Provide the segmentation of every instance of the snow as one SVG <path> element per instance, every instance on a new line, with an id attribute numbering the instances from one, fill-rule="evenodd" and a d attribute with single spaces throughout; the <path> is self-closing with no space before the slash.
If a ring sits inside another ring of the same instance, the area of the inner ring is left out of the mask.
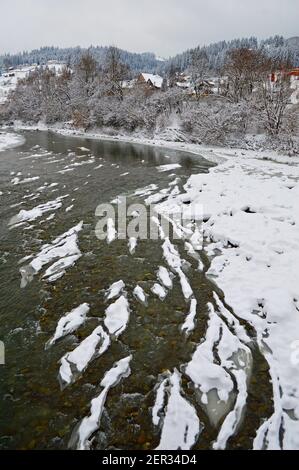
<path id="1" fill-rule="evenodd" d="M 254 448 L 276 449 L 299 449 L 299 370 L 292 358 L 292 346 L 299 339 L 299 325 L 298 306 L 295 301 L 299 296 L 297 277 L 299 261 L 299 216 L 297 206 L 299 198 L 299 172 L 298 159 L 260 152 L 217 149 L 208 152 L 203 149 L 200 154 L 221 163 L 206 174 L 192 175 L 185 186 L 185 195 L 191 202 L 191 206 L 202 205 L 203 213 L 197 217 L 204 219 L 203 232 L 206 242 L 206 251 L 211 259 L 211 267 L 207 273 L 224 293 L 226 302 L 233 310 L 235 315 L 249 323 L 255 330 L 259 348 L 269 364 L 273 390 L 275 412 L 272 417 L 258 429 Z M 224 372 L 219 369 L 205 353 L 201 354 L 203 346 L 197 354 L 204 362 L 206 375 L 200 380 L 209 391 L 209 372 L 219 379 L 218 392 L 227 399 L 232 385 Z M 244 405 L 245 397 L 244 378 L 240 372 L 236 378 L 240 396 L 235 406 L 233 421 L 240 421 L 241 409 Z M 164 255 L 173 270 L 179 269 L 179 258 L 174 255 L 172 247 L 166 239 Z M 172 210 L 175 203 L 180 211 L 186 211 L 179 196 L 161 204 L 161 211 L 167 211 L 167 204 Z M 222 437 L 217 445 L 224 448 L 226 440 Z M 282 425 L 285 429 L 283 439 L 279 439 Z M 230 432 L 236 432 L 230 422 Z M 290 419 L 290 413 L 297 418 Z"/>
<path id="2" fill-rule="evenodd" d="M 48 282 L 54 282 L 59 279 L 64 275 L 66 270 L 74 265 L 81 255 L 73 255 L 69 256 L 66 256 L 52 264 L 46 271 L 43 277 L 43 278 L 47 278 Z"/>
<path id="3" fill-rule="evenodd" d="M 117 301 L 108 307 L 105 313 L 106 319 L 105 317 L 104 323 L 106 327 L 111 335 L 115 335 L 117 337 L 121 335 L 126 328 L 127 324 L 129 320 L 130 312 L 129 305 L 128 301 L 125 296 L 121 296 Z"/>
<path id="4" fill-rule="evenodd" d="M 161 165 L 157 167 L 158 171 L 161 172 L 167 172 L 172 171 L 176 169 L 181 168 L 181 165 L 179 164 L 167 164 L 165 165 Z"/>
<path id="5" fill-rule="evenodd" d="M 60 339 L 72 333 L 78 329 L 86 320 L 86 316 L 90 309 L 90 307 L 86 302 L 77 307 L 72 310 L 72 311 L 61 318 L 58 323 L 54 335 L 47 344 L 47 348 L 48 347 L 56 343 Z"/>
<path id="6" fill-rule="evenodd" d="M 156 144 L 201 155 L 219 165 L 205 174 L 193 174 L 185 186 L 183 195 L 194 208 L 199 204 L 203 209 L 196 220 L 204 220 L 202 226 L 205 239 L 205 252 L 209 255 L 211 264 L 208 274 L 224 295 L 225 305 L 229 306 L 233 314 L 215 297 L 214 304 L 210 306 L 209 326 L 205 340 L 197 347 L 193 357 L 186 367 L 201 396 L 202 404 L 212 423 L 221 425 L 214 447 L 221 449 L 226 447 L 229 437 L 236 432 L 241 422 L 247 400 L 247 382 L 251 372 L 251 359 L 247 334 L 237 318 L 250 325 L 256 337 L 252 340 L 268 363 L 273 391 L 274 413 L 267 421 L 261 422 L 253 445 L 254 449 L 299 449 L 299 374 L 298 363 L 293 360 L 294 345 L 298 344 L 299 332 L 298 300 L 299 230 L 298 198 L 299 194 L 299 160 L 271 152 L 260 152 L 232 149 L 210 148 L 195 145 L 164 142 L 156 140 Z M 195 301 L 193 292 L 183 268 L 183 261 L 178 251 L 159 227 L 160 236 L 163 240 L 163 253 L 170 270 L 179 276 L 183 292 L 190 309 L 186 331 L 193 327 Z M 178 211 L 184 212 L 187 206 L 182 201 L 182 195 L 178 194 L 159 204 L 163 214 L 176 205 Z M 182 434 L 173 431 L 176 427 L 165 428 L 166 419 L 163 427 L 164 437 L 161 446 L 168 440 L 175 439 Z M 152 195 L 158 188 L 154 185 L 134 192 L 136 196 Z M 155 413 L 155 425 L 162 413 L 159 401 Z M 169 384 L 160 392 L 169 398 Z M 216 346 L 219 357 L 218 362 L 212 354 Z M 123 137 L 123 139 L 137 143 L 138 139 Z M 140 143 L 150 144 L 154 142 L 139 139 Z M 200 368 L 196 359 L 200 359 L 205 366 Z M 192 432 L 190 442 L 194 441 Z"/>
<path id="7" fill-rule="evenodd" d="M 161 266 L 160 265 L 158 272 L 158 278 L 160 281 L 166 288 L 171 289 L 172 289 L 173 285 L 173 282 L 169 272 L 165 267 Z"/>
<path id="8" fill-rule="evenodd" d="M 212 423 L 216 425 L 219 421 L 227 412 L 227 403 L 233 403 L 234 395 L 237 395 L 233 410 L 228 413 L 222 425 L 217 439 L 214 445 L 214 449 L 225 449 L 227 441 L 236 431 L 242 419 L 246 404 L 247 396 L 247 381 L 251 372 L 251 365 L 252 359 L 250 349 L 234 334 L 230 330 L 210 303 L 210 312 L 208 326 L 205 341 L 199 345 L 192 359 L 186 367 L 185 371 L 202 394 L 201 400 Z M 234 376 L 237 386 L 237 390 L 234 389 L 234 382 L 231 377 Z M 217 363 L 215 360 L 215 350 L 219 359 Z M 218 394 L 215 398 L 215 390 Z M 249 338 L 245 337 L 248 343 Z"/>
<path id="9" fill-rule="evenodd" d="M 135 253 L 137 245 L 137 238 L 135 237 L 130 237 L 129 240 L 128 245 L 130 254 L 133 255 Z"/>
<path id="10" fill-rule="evenodd" d="M 11 182 L 13 185 L 24 184 L 36 181 L 40 179 L 40 177 L 38 176 L 34 177 L 31 177 L 25 178 L 22 180 L 18 177 L 13 178 L 11 181 Z"/>
<path id="11" fill-rule="evenodd" d="M 106 295 L 107 299 L 107 300 L 111 300 L 119 296 L 125 287 L 125 283 L 121 280 L 117 282 L 116 282 L 110 286 Z"/>
<path id="12" fill-rule="evenodd" d="M 291 89 L 295 91 L 292 92 L 291 99 L 291 104 L 296 105 L 299 103 L 299 81 L 298 77 L 291 77 Z"/>
<path id="13" fill-rule="evenodd" d="M 19 68 L 14 69 L 0 76 L 0 105 L 5 103 L 10 92 L 16 88 L 18 80 L 26 78 L 32 72 L 39 66 L 33 65 L 31 66 L 23 66 Z M 57 73 L 60 73 L 64 66 L 64 64 L 54 62 L 52 63 L 48 63 L 47 66 L 49 69 L 56 70 Z M 13 77 L 8 75 L 13 74 Z"/>
<path id="14" fill-rule="evenodd" d="M 147 302 L 147 296 L 144 290 L 138 285 L 134 288 L 133 294 L 137 300 L 139 300 L 141 303 L 145 305 Z"/>
<path id="15" fill-rule="evenodd" d="M 77 348 L 63 356 L 60 361 L 61 364 L 59 372 L 59 377 L 63 385 L 63 386 L 70 385 L 75 379 L 77 374 L 82 373 L 87 367 L 90 362 L 97 357 L 99 357 L 106 352 L 110 345 L 110 338 L 100 325 L 93 331 L 91 335 L 84 339 Z"/>
<path id="16" fill-rule="evenodd" d="M 155 87 L 160 89 L 162 87 L 163 81 L 163 77 L 161 77 L 161 76 L 148 73 L 143 73 L 140 75 L 142 75 L 145 82 L 147 83 L 150 81 Z"/>
<path id="17" fill-rule="evenodd" d="M 49 282 L 52 282 L 65 274 L 65 269 L 71 266 L 81 257 L 81 253 L 78 247 L 78 233 L 83 229 L 83 221 L 57 238 L 50 244 L 44 245 L 40 251 L 29 264 L 20 268 L 21 278 L 22 276 L 21 287 L 25 287 L 33 278 L 34 275 L 41 271 L 44 265 L 46 265 L 56 260 L 48 269 L 45 275 L 46 277 L 50 276 Z M 51 279 L 54 274 L 55 277 Z"/>
<path id="18" fill-rule="evenodd" d="M 21 136 L 17 134 L 13 133 L 0 132 L 0 152 L 10 148 L 16 147 L 23 144 L 26 140 Z"/>
<path id="19" fill-rule="evenodd" d="M 197 312 L 197 300 L 194 298 L 192 298 L 190 304 L 190 310 L 188 315 L 182 327 L 182 331 L 184 331 L 188 334 L 192 332 L 195 328 L 195 319 Z"/>
<path id="20" fill-rule="evenodd" d="M 170 241 L 169 238 L 166 238 L 163 247 L 163 255 L 169 266 L 171 268 L 178 274 L 180 281 L 182 290 L 184 297 L 187 301 L 192 297 L 193 293 L 192 289 L 185 274 L 182 270 L 182 261 L 178 252 L 174 246 Z"/>
<path id="21" fill-rule="evenodd" d="M 22 210 L 15 216 L 10 220 L 9 225 L 13 225 L 18 224 L 24 222 L 30 222 L 39 218 L 45 213 L 54 211 L 62 207 L 62 200 L 68 196 L 61 196 L 56 199 L 40 205 L 30 210 Z"/>
<path id="22" fill-rule="evenodd" d="M 155 425 L 162 423 L 162 429 L 160 443 L 157 449 L 165 451 L 170 450 L 190 450 L 196 442 L 198 436 L 202 429 L 201 425 L 194 408 L 181 394 L 181 376 L 176 369 L 167 379 L 163 381 L 157 392 L 157 399 L 153 411 L 153 421 Z M 159 415 L 162 414 L 162 409 L 166 393 L 168 397 L 167 404 L 164 411 L 164 416 L 159 419 Z M 165 386 L 169 384 L 167 388 Z"/>
<path id="23" fill-rule="evenodd" d="M 156 184 L 152 184 L 140 189 L 139 189 L 134 192 L 133 196 L 139 196 L 141 197 L 146 196 L 150 194 L 154 191 L 158 189 L 158 187 Z"/>
<path id="24" fill-rule="evenodd" d="M 157 283 L 155 283 L 151 290 L 159 299 L 163 301 L 166 297 L 168 293 L 166 289 L 159 284 Z"/>
<path id="25" fill-rule="evenodd" d="M 109 390 L 113 387 L 117 386 L 121 380 L 128 377 L 131 373 L 130 364 L 133 356 L 129 356 L 121 360 L 116 363 L 113 368 L 106 373 L 100 385 L 103 389 L 99 396 L 91 401 L 90 415 L 82 420 L 77 430 L 75 431 L 75 435 L 73 439 L 77 441 L 77 450 L 86 450 L 90 449 L 90 438 L 94 433 L 99 428 L 102 414 Z"/>
<path id="26" fill-rule="evenodd" d="M 115 227 L 113 219 L 109 218 L 107 222 L 107 243 L 109 244 L 116 240 L 117 233 L 115 229 Z"/>

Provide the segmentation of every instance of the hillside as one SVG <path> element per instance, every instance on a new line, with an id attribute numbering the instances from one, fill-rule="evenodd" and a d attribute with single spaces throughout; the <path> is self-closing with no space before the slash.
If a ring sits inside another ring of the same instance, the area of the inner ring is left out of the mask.
<path id="1" fill-rule="evenodd" d="M 263 48 L 270 56 L 285 59 L 289 58 L 295 66 L 299 66 L 299 37 L 294 37 L 287 39 L 277 35 L 261 41 L 254 37 L 236 39 L 229 41 L 221 41 L 191 49 L 172 57 L 167 60 L 161 59 L 153 52 L 137 53 L 121 50 L 121 55 L 122 61 L 130 67 L 133 72 L 138 72 L 145 71 L 153 73 L 162 73 L 170 67 L 174 67 L 181 70 L 185 69 L 190 65 L 193 52 L 200 50 L 204 51 L 207 56 L 211 70 L 218 71 L 223 65 L 225 58 L 227 52 L 232 49 L 242 47 L 247 47 L 253 49 Z M 59 61 L 72 64 L 78 61 L 85 49 L 78 46 L 72 48 L 44 47 L 31 51 L 26 51 L 16 54 L 8 54 L 0 56 L 0 69 L 4 66 L 11 66 L 16 67 L 22 65 L 42 64 L 52 60 Z M 89 49 L 94 57 L 100 64 L 103 63 L 108 48 L 100 46 L 91 46 Z"/>

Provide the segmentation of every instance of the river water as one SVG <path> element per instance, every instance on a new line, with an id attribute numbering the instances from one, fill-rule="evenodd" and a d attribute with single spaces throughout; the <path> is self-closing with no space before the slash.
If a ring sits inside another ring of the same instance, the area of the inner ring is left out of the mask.
<path id="1" fill-rule="evenodd" d="M 24 132 L 25 144 L 0 153 L 0 300 L 0 339 L 5 343 L 5 366 L 0 366 L 0 449 L 65 449 L 74 445 L 74 433 L 83 418 L 89 415 L 91 402 L 102 390 L 100 384 L 105 374 L 120 359 L 131 356 L 130 375 L 110 389 L 103 410 L 99 427 L 94 434 L 92 449 L 155 449 L 160 443 L 161 427 L 153 425 L 152 414 L 158 384 L 166 371 L 183 370 L 181 366 L 187 363 L 204 336 L 207 327 L 208 307 L 217 288 L 198 268 L 198 259 L 189 256 L 184 268 L 197 302 L 196 329 L 187 337 L 181 330 L 189 309 L 177 278 L 173 278 L 173 288 L 163 302 L 150 291 L 157 280 L 157 268 L 164 265 L 161 240 L 144 240 L 139 242 L 134 253 L 130 254 L 127 240 L 99 241 L 95 234 L 96 221 L 95 211 L 98 204 L 107 203 L 125 195 L 131 203 L 143 203 L 146 191 L 135 191 L 154 184 L 159 191 L 169 188 L 175 178 L 180 191 L 192 173 L 208 171 L 212 164 L 202 158 L 182 152 L 138 145 L 61 136 L 48 132 Z M 111 340 L 110 348 L 101 357 L 94 357 L 69 386 L 63 387 L 58 377 L 61 357 L 74 349 L 103 322 L 108 304 L 106 294 L 111 285 L 121 279 L 125 285 L 125 291 L 130 307 L 130 319 L 124 332 Z M 83 226 L 78 236 L 78 247 L 83 255 L 65 270 L 65 274 L 52 282 L 44 277 L 46 266 L 21 285 L 20 267 L 29 263 L 45 246 L 82 222 Z M 254 364 L 254 378 L 250 386 L 247 412 L 240 435 L 232 441 L 231 448 L 249 448 L 261 418 L 271 415 L 271 406 L 266 399 L 269 393 L 266 364 L 259 355 Z M 194 447 L 209 449 L 220 428 L 210 423 L 187 376 L 183 372 L 181 380 L 182 394 L 195 409 L 201 423 L 201 434 Z M 67 335 L 50 348 L 44 347 L 54 334 L 59 319 L 83 303 L 90 304 L 88 318 L 73 334 Z M 50 202 L 57 201 L 52 208 L 19 224 L 16 215 Z M 147 304 L 140 303 L 132 293 L 137 284 L 148 294 Z M 171 164 L 179 166 L 162 172 L 157 167 Z M 201 252 L 201 261 L 207 269 L 208 261 Z M 183 254 L 183 247 L 176 241 L 177 249 Z"/>

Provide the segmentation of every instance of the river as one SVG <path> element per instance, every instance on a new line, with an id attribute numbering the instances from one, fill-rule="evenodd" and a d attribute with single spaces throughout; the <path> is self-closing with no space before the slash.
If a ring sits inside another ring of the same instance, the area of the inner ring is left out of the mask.
<path id="1" fill-rule="evenodd" d="M 159 266 L 164 266 L 161 240 L 145 240 L 138 242 L 135 250 L 130 253 L 127 240 L 116 240 L 109 244 L 97 238 L 95 232 L 96 222 L 95 211 L 99 204 L 114 202 L 120 196 L 126 196 L 130 203 L 144 203 L 144 199 L 155 192 L 168 191 L 176 185 L 181 192 L 191 173 L 208 172 L 212 164 L 200 157 L 178 151 L 139 145 L 62 136 L 49 132 L 22 132 L 26 142 L 19 147 L 0 152 L 0 263 L 0 339 L 5 343 L 5 366 L 0 366 L 0 449 L 63 449 L 76 446 L 76 433 L 84 417 L 89 416 L 91 403 L 103 391 L 102 379 L 115 363 L 130 356 L 130 372 L 108 389 L 98 428 L 93 434 L 92 449 L 155 449 L 161 440 L 161 424 L 153 425 L 153 411 L 158 387 L 170 371 L 181 371 L 181 398 L 195 409 L 200 420 L 200 435 L 193 447 L 201 449 L 210 448 L 217 435 L 221 421 L 213 425 L 199 402 L 197 393 L 182 366 L 188 363 L 206 333 L 209 307 L 217 288 L 204 274 L 206 269 L 198 270 L 199 258 L 187 255 L 181 242 L 176 241 L 175 246 L 184 258 L 183 271 L 188 278 L 197 304 L 196 327 L 190 336 L 181 330 L 189 310 L 178 276 L 172 275 L 173 288 L 166 291 L 164 302 L 152 292 Z M 81 344 L 105 319 L 105 313 L 112 302 L 106 299 L 109 287 L 121 280 L 124 286 L 122 291 L 129 305 L 130 316 L 122 334 L 109 335 L 109 348 L 98 358 L 95 354 L 81 372 L 74 375 L 70 384 L 64 384 L 58 376 L 61 358 Z M 250 448 L 261 416 L 271 415 L 271 405 L 257 391 L 257 382 L 268 397 L 267 365 L 259 355 L 254 367 L 254 379 L 249 388 L 249 402 L 243 431 L 233 441 L 232 448 Z M 20 269 L 29 265 L 46 246 L 53 246 L 60 236 L 78 225 L 82 220 L 83 224 L 76 236 L 76 249 L 80 254 L 56 277 L 45 276 L 47 263 L 28 277 L 28 269 L 23 270 L 23 285 Z M 81 304 L 89 304 L 88 318 L 71 334 L 66 335 L 50 347 L 46 347 L 55 332 L 60 319 Z M 147 301 L 143 303 L 133 293 L 138 284 L 147 294 Z M 204 253 L 200 252 L 202 266 L 209 265 Z"/>

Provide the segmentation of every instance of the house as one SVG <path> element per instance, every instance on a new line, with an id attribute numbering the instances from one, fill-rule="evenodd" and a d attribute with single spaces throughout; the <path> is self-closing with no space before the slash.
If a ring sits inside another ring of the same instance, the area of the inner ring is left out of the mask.
<path id="1" fill-rule="evenodd" d="M 153 90 L 161 90 L 163 82 L 163 78 L 161 76 L 147 73 L 142 73 L 138 76 L 137 80 L 137 84 L 140 85 L 144 85 L 148 87 Z"/>
<path id="2" fill-rule="evenodd" d="M 190 89 L 191 87 L 191 77 L 187 75 L 184 73 L 179 73 L 181 74 L 176 74 L 176 86 L 182 89 Z"/>
<path id="3" fill-rule="evenodd" d="M 288 76 L 293 77 L 297 77 L 295 78 L 299 79 L 299 68 L 294 68 L 294 69 L 289 72 L 288 71 Z"/>
<path id="4" fill-rule="evenodd" d="M 289 77 L 294 80 L 299 79 L 299 68 L 295 68 L 289 71 L 282 70 L 271 73 L 269 77 L 271 83 L 275 83 L 276 82 L 281 78 Z"/>
<path id="5" fill-rule="evenodd" d="M 208 80 L 202 79 L 203 80 L 198 81 L 195 86 L 195 91 L 197 95 L 205 96 L 213 93 L 214 92 L 215 84 L 215 83 Z"/>

